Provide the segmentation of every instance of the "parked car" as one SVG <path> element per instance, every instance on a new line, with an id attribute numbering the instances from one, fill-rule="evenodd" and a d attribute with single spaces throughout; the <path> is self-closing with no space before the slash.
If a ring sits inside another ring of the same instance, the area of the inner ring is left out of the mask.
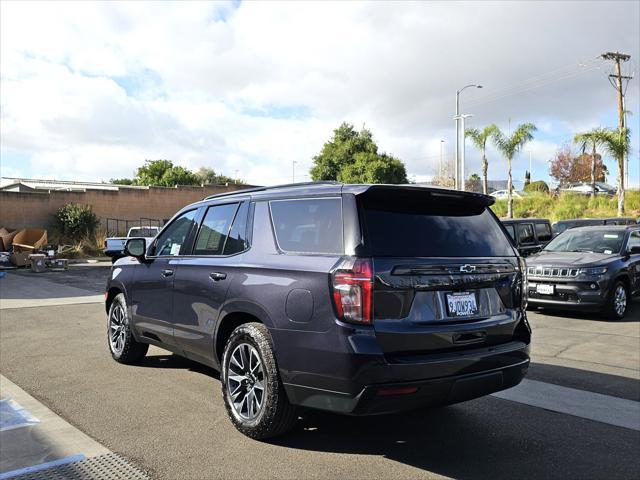
<path id="1" fill-rule="evenodd" d="M 112 259 L 112 263 L 125 256 L 124 249 L 126 241 L 131 238 L 144 238 L 146 245 L 150 244 L 160 230 L 160 227 L 156 226 L 140 226 L 130 228 L 126 237 L 110 237 L 105 240 L 104 245 L 104 254 Z"/>
<path id="2" fill-rule="evenodd" d="M 631 217 L 610 217 L 608 218 L 574 219 L 557 221 L 552 224 L 552 229 L 555 236 L 556 236 L 568 229 L 585 226 L 608 225 L 632 225 L 637 222 Z"/>
<path id="3" fill-rule="evenodd" d="M 489 194 L 493 197 L 496 199 L 508 199 L 508 191 L 509 190 L 506 189 L 502 190 L 497 190 Z M 522 198 L 523 193 L 512 190 L 512 198 Z"/>
<path id="4" fill-rule="evenodd" d="M 479 194 L 413 186 L 343 185 L 332 181 L 246 190 L 216 195 L 182 209 L 148 247 L 141 239 L 129 239 L 125 250 L 130 257 L 115 262 L 107 285 L 108 345 L 113 359 L 124 364 L 141 361 L 150 343 L 221 371 L 222 394 L 230 420 L 240 432 L 257 439 L 279 435 L 294 426 L 297 406 L 355 415 L 378 414 L 468 400 L 517 385 L 528 371 L 530 331 L 526 318 L 523 279 L 525 267 L 490 208 L 492 198 Z"/>
<path id="5" fill-rule="evenodd" d="M 567 192 L 588 195 L 590 195 L 592 191 L 592 186 L 590 182 L 575 182 L 567 185 L 563 187 L 558 187 L 558 192 Z M 596 182 L 595 186 L 596 188 L 596 194 L 613 195 L 617 192 L 616 188 L 603 182 Z"/>
<path id="6" fill-rule="evenodd" d="M 623 318 L 633 297 L 640 294 L 640 226 L 603 226 L 577 227 L 563 233 L 550 242 L 539 254 L 534 255 L 527 260 L 528 270 L 528 302 L 531 307 L 568 308 L 573 310 L 602 311 L 615 320 Z"/>
<path id="7" fill-rule="evenodd" d="M 521 218 L 517 219 L 501 219 L 504 226 L 521 255 L 526 257 L 543 249 L 553 237 L 551 225 L 549 219 L 531 218 Z"/>

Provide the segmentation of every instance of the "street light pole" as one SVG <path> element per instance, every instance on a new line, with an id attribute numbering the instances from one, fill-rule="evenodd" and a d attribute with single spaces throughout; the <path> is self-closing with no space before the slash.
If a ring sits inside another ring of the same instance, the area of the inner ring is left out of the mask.
<path id="1" fill-rule="evenodd" d="M 295 183 L 295 166 L 297 162 L 298 161 L 294 161 L 296 160 L 292 161 L 292 183 Z"/>
<path id="2" fill-rule="evenodd" d="M 473 114 L 463 114 L 457 116 L 456 119 L 461 121 L 462 133 L 462 141 L 460 169 L 461 171 L 461 177 L 459 183 L 459 190 L 464 191 L 466 190 L 465 179 L 465 157 L 466 145 L 465 138 L 466 140 L 465 129 L 465 119 L 473 116 Z"/>
<path id="3" fill-rule="evenodd" d="M 455 159 L 455 189 L 460 189 L 460 181 L 459 177 L 460 171 L 460 136 L 459 123 L 460 115 L 459 98 L 461 93 L 466 89 L 470 87 L 474 87 L 479 89 L 484 87 L 482 85 L 474 84 L 470 84 L 465 86 L 461 89 L 456 91 L 456 109 L 454 118 L 456 123 L 456 136 Z M 464 177 L 462 180 L 462 190 L 464 190 Z M 464 133 L 464 126 L 463 131 Z"/>
<path id="4" fill-rule="evenodd" d="M 438 176 L 440 177 L 440 181 L 444 180 L 443 179 L 443 147 L 444 141 L 442 138 L 440 141 L 440 160 Z"/>

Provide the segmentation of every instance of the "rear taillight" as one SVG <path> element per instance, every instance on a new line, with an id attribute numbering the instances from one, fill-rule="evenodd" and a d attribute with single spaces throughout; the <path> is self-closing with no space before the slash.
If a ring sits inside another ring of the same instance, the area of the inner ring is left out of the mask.
<path id="1" fill-rule="evenodd" d="M 372 306 L 373 272 L 371 260 L 366 258 L 346 257 L 339 262 L 333 271 L 331 280 L 332 284 L 334 302 L 338 318 L 342 321 L 366 324 L 372 324 Z"/>
<path id="2" fill-rule="evenodd" d="M 520 299 L 521 306 L 524 310 L 527 308 L 528 298 L 528 277 L 526 261 L 523 257 L 519 257 L 519 265 L 521 274 Z"/>

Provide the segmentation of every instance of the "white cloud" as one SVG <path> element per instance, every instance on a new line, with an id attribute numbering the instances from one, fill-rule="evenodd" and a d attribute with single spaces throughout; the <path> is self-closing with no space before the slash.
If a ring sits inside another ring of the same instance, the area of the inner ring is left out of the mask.
<path id="1" fill-rule="evenodd" d="M 335 127 L 344 120 L 371 128 L 381 149 L 402 158 L 416 180 L 429 177 L 440 159 L 440 139 L 444 139 L 445 162 L 453 156 L 453 105 L 455 89 L 473 81 L 485 84 L 483 91 L 464 91 L 461 107 L 476 114 L 470 122 L 479 126 L 495 122 L 507 130 L 509 117 L 513 124 L 534 120 L 539 126 L 539 139 L 528 147 L 539 166 L 576 130 L 606 122 L 615 111 L 615 93 L 606 80 L 609 66 L 603 63 L 600 70 L 576 66 L 609 49 L 620 49 L 638 59 L 638 4 L 629 2 L 583 3 L 577 14 L 574 2 L 452 2 L 392 3 L 335 2 L 246 2 L 235 8 L 233 3 L 184 2 L 176 3 L 2 2 L 0 41 L 2 147 L 30 155 L 29 174 L 41 176 L 41 172 L 64 178 L 103 179 L 128 175 L 146 158 L 168 158 L 193 168 L 206 164 L 230 176 L 238 173 L 251 183 L 264 184 L 289 181 L 293 161 L 297 161 L 298 180 Z M 637 80 L 628 88 L 628 108 L 639 111 Z M 468 172 L 479 171 L 479 154 L 467 146 Z M 501 176 L 499 156 L 490 150 L 495 162 L 491 172 Z M 523 170 L 529 159 L 522 157 L 516 168 Z M 597 21 L 598 29 L 584 28 Z"/>

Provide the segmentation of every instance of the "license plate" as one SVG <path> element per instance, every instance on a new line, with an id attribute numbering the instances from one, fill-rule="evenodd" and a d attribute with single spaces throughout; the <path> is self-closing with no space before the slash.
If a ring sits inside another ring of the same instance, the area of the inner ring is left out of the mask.
<path id="1" fill-rule="evenodd" d="M 476 297 L 474 293 L 465 292 L 457 293 L 450 293 L 446 294 L 446 298 L 449 315 L 453 317 L 469 316 L 477 314 L 478 310 L 476 301 Z"/>
<path id="2" fill-rule="evenodd" d="M 554 286 L 554 285 L 541 284 L 537 284 L 536 289 L 537 294 L 552 295 L 555 293 Z"/>

